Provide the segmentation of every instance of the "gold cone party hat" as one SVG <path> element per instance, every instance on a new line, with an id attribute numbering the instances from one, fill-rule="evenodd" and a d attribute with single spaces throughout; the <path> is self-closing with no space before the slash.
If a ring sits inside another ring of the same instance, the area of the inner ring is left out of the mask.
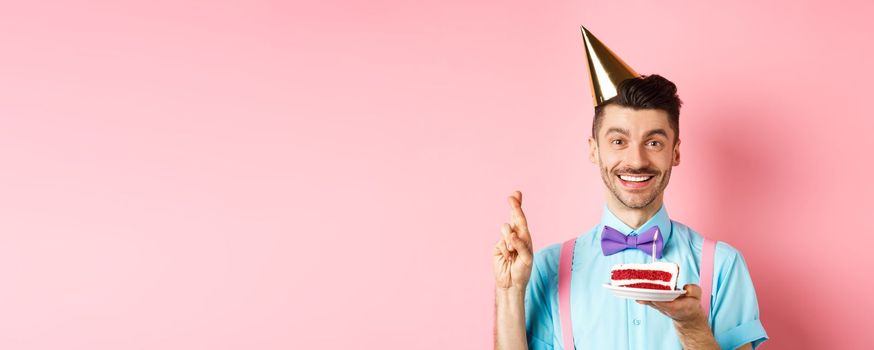
<path id="1" fill-rule="evenodd" d="M 641 76 L 629 66 L 590 32 L 583 26 L 581 26 L 582 33 L 591 82 L 592 92 L 595 106 L 599 105 L 605 101 L 617 95 L 617 88 L 620 82 L 627 79 Z"/>

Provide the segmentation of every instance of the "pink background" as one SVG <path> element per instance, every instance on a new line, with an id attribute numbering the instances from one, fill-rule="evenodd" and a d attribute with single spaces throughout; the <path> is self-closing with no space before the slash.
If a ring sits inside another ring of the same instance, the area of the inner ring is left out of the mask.
<path id="1" fill-rule="evenodd" d="M 682 160 L 667 191 L 670 216 L 741 250 L 751 270 L 771 348 L 874 348 L 866 333 L 874 305 L 874 281 L 854 268 L 871 266 L 872 155 L 872 5 L 862 2 L 549 1 L 428 1 L 201 2 L 145 1 L 139 3 L 110 1 L 4 4 L 0 16 L 0 272 L 0 349 L 305 349 L 309 348 L 484 349 L 491 347 L 493 280 L 489 255 L 509 212 L 505 196 L 522 189 L 536 250 L 590 229 L 601 214 L 603 184 L 585 154 L 592 109 L 578 25 L 584 24 L 641 73 L 659 73 L 678 83 L 682 100 Z"/>

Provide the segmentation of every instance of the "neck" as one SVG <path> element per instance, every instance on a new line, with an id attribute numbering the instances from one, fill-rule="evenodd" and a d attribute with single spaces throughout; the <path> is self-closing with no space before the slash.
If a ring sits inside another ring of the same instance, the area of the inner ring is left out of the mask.
<path id="1" fill-rule="evenodd" d="M 661 194 L 651 203 L 645 207 L 637 209 L 628 207 L 623 204 L 610 193 L 608 192 L 607 206 L 614 215 L 621 221 L 635 230 L 639 229 L 640 227 L 656 214 L 662 206 L 663 200 L 663 194 Z"/>

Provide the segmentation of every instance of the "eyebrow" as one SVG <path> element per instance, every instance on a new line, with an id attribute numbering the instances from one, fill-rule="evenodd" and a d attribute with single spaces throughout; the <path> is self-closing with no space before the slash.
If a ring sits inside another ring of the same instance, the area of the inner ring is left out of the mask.
<path id="1" fill-rule="evenodd" d="M 644 138 L 648 138 L 655 135 L 661 135 L 665 137 L 666 138 L 668 137 L 667 132 L 663 129 L 655 129 L 647 132 L 644 136 Z"/>
<path id="2" fill-rule="evenodd" d="M 661 135 L 667 138 L 668 136 L 666 130 L 662 129 L 654 129 L 647 132 L 642 138 L 648 138 L 655 135 Z M 627 136 L 631 133 L 627 129 L 616 127 L 612 127 L 607 130 L 605 134 L 608 135 L 612 133 L 618 133 Z"/>
<path id="3" fill-rule="evenodd" d="M 608 135 L 615 132 L 615 133 L 619 133 L 627 136 L 629 135 L 629 131 L 626 129 L 615 127 L 610 127 L 612 128 L 607 129 L 605 135 Z"/>

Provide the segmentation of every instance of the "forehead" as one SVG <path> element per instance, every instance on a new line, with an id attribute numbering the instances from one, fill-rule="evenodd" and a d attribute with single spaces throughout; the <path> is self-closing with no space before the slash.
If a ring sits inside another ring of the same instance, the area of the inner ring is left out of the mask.
<path id="1" fill-rule="evenodd" d="M 637 110 L 630 108 L 611 104 L 604 108 L 599 133 L 603 135 L 613 128 L 628 130 L 632 136 L 641 135 L 653 130 L 662 129 L 667 133 L 669 137 L 673 137 L 673 131 L 670 126 L 668 112 L 658 109 L 641 109 Z"/>

